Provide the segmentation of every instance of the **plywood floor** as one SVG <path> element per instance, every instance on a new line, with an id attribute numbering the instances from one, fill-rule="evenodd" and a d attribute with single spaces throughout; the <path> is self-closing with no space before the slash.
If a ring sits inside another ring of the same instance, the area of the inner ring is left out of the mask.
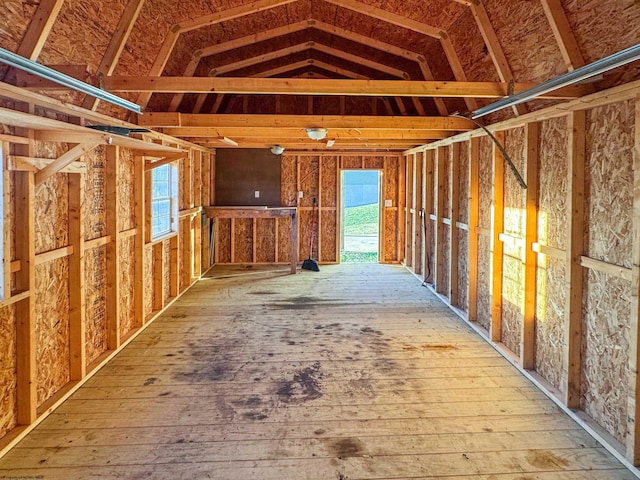
<path id="1" fill-rule="evenodd" d="M 13 450 L 0 461 L 0 478 L 41 476 L 45 479 L 113 479 L 117 478 L 279 480 L 475 478 L 488 480 L 633 479 L 632 475 L 402 268 L 377 265 L 323 266 L 320 273 L 304 271 L 294 277 L 278 272 L 254 272 L 250 275 L 231 269 L 232 276 L 201 281 Z"/>

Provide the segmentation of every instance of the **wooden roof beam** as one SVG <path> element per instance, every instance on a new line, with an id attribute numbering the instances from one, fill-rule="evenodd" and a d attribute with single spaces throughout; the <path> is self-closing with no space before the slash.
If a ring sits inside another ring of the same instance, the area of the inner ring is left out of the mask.
<path id="1" fill-rule="evenodd" d="M 498 82 L 464 82 L 393 80 L 367 80 L 335 79 L 319 80 L 270 78 L 203 77 L 111 77 L 105 80 L 105 89 L 115 92 L 150 92 L 173 93 L 177 92 L 202 93 L 268 94 L 309 95 L 389 96 L 501 98 L 509 95 L 510 84 Z M 583 85 L 572 85 L 548 93 L 539 98 L 560 99 L 569 99 L 579 97 L 587 92 Z M 527 83 L 518 83 L 513 86 L 513 92 L 520 92 L 534 86 Z M 265 56 L 254 57 L 260 59 Z"/>
<path id="2" fill-rule="evenodd" d="M 306 29 L 309 25 L 309 21 L 302 21 L 296 23 L 249 35 L 225 42 L 210 46 L 204 48 L 195 52 L 185 70 L 184 75 L 186 77 L 194 75 L 200 61 L 204 57 L 209 56 L 261 42 Z M 185 94 L 176 94 L 172 100 L 169 109 L 171 111 L 176 111 L 182 100 Z"/>
<path id="3" fill-rule="evenodd" d="M 104 54 L 96 73 L 100 76 L 108 76 L 112 75 L 117 65 L 123 50 L 130 35 L 134 25 L 142 9 L 145 0 L 130 0 L 127 5 L 112 36 L 109 44 Z M 81 107 L 91 110 L 95 110 L 98 106 L 99 100 L 90 96 L 86 96 Z"/>
<path id="4" fill-rule="evenodd" d="M 404 130 L 391 128 L 384 130 L 356 129 L 341 129 L 333 128 L 331 132 L 331 139 L 368 139 L 431 140 L 447 138 L 452 135 L 450 131 L 436 130 Z M 166 134 L 177 137 L 190 138 L 194 143 L 201 142 L 203 138 L 212 137 L 227 137 L 231 138 L 247 136 L 247 129 L 243 127 L 180 127 L 178 128 L 167 128 L 162 131 Z M 256 139 L 269 138 L 299 138 L 306 135 L 305 128 L 291 128 L 281 127 L 275 128 L 264 127 L 251 129 L 251 137 Z"/>
<path id="5" fill-rule="evenodd" d="M 325 0 L 325 2 L 374 18 L 405 28 L 439 39 L 441 38 L 444 32 L 440 29 L 402 16 L 355 0 Z"/>
<path id="6" fill-rule="evenodd" d="M 502 82 L 510 82 L 515 81 L 513 75 L 512 71 L 489 18 L 486 10 L 482 2 L 479 0 L 470 7 L 482 36 L 484 40 L 499 77 Z M 523 103 L 512 107 L 513 111 L 516 116 L 527 113 L 527 108 Z"/>
<path id="7" fill-rule="evenodd" d="M 542 5 L 560 50 L 568 71 L 572 71 L 585 65 L 585 61 L 572 30 L 563 8 L 560 0 L 541 0 Z"/>
<path id="8" fill-rule="evenodd" d="M 312 115 L 259 115 L 229 114 L 185 114 L 169 112 L 151 112 L 139 117 L 139 124 L 148 127 L 232 127 L 255 128 L 273 127 L 280 128 L 304 128 L 321 125 L 326 128 L 353 129 L 379 129 L 383 130 L 398 129 L 432 130 L 445 131 L 466 131 L 476 128 L 472 121 L 464 118 L 452 117 L 382 116 L 378 117 L 370 116 Z"/>
<path id="9" fill-rule="evenodd" d="M 260 0 L 245 4 L 191 20 L 174 25 L 169 31 L 149 72 L 149 76 L 160 76 L 162 73 L 168 61 L 180 34 L 189 31 L 227 21 L 247 15 L 295 2 L 296 0 Z M 152 92 L 144 92 L 138 98 L 136 103 L 145 109 L 151 97 Z"/>
<path id="10" fill-rule="evenodd" d="M 346 8 L 382 21 L 435 38 L 440 40 L 453 73 L 456 80 L 466 82 L 467 78 L 458 56 L 446 32 L 429 25 L 363 3 L 356 0 L 325 0 L 326 2 L 334 4 L 340 7 Z M 478 106 L 474 98 L 468 97 L 464 100 L 470 112 L 476 110 Z"/>
<path id="11" fill-rule="evenodd" d="M 34 61 L 38 58 L 59 13 L 64 3 L 64 0 L 41 0 L 39 5 L 35 13 L 30 22 L 26 32 L 16 52 L 17 54 Z"/>

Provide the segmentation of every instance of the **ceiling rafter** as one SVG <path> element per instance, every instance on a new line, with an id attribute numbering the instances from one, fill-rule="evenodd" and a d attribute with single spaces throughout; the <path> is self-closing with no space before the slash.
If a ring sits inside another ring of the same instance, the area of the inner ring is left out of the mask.
<path id="1" fill-rule="evenodd" d="M 313 42 L 309 42 L 302 44 L 309 48 L 346 60 L 350 62 L 363 65 L 374 70 L 380 71 L 399 78 L 409 78 L 407 73 L 389 66 L 360 57 L 337 49 Z M 305 64 L 324 65 L 326 70 L 339 74 L 351 79 L 357 79 L 364 80 L 370 78 L 352 71 L 312 59 L 308 59 L 299 63 Z M 295 70 L 288 66 L 284 66 L 265 72 L 249 76 L 255 78 L 267 78 L 288 71 Z M 242 64 L 242 68 L 246 68 L 248 62 L 252 62 L 253 65 L 265 62 L 265 55 L 253 57 L 231 64 L 225 65 L 225 74 L 227 65 L 235 65 Z M 200 93 L 197 99 L 194 109 L 194 113 L 199 113 L 204 103 L 208 93 Z M 298 51 L 296 46 L 292 46 L 272 53 L 278 54 L 278 58 Z M 424 110 L 417 97 L 413 102 L 417 110 L 424 116 Z M 406 111 L 402 99 L 395 99 L 401 112 Z M 220 70 L 216 70 L 212 73 L 218 74 Z M 272 60 L 276 57 L 269 57 L 268 60 Z M 234 68 L 230 72 L 239 68 Z"/>
<path id="2" fill-rule="evenodd" d="M 561 3 L 560 0 L 540 0 L 560 50 L 568 71 L 572 71 L 585 65 L 585 61 Z"/>
<path id="3" fill-rule="evenodd" d="M 219 12 L 192 20 L 176 24 L 170 29 L 150 70 L 149 76 L 160 76 L 166 65 L 181 33 L 185 33 L 200 28 L 235 19 L 244 16 L 298 1 L 299 0 L 260 0 L 235 7 Z M 139 96 L 136 103 L 145 109 L 151 97 L 151 93 L 145 92 Z"/>
<path id="4" fill-rule="evenodd" d="M 458 81 L 466 82 L 467 78 L 461 63 L 453 45 L 446 32 L 429 25 L 414 20 L 379 8 L 368 5 L 356 0 L 325 0 L 326 2 L 331 3 L 339 7 L 345 8 L 391 24 L 423 34 L 440 40 L 442 46 L 455 78 Z M 468 109 L 472 111 L 477 109 L 478 105 L 474 98 L 464 98 Z"/>
<path id="5" fill-rule="evenodd" d="M 249 35 L 218 44 L 205 47 L 195 52 L 191 60 L 185 69 L 184 76 L 193 76 L 201 59 L 204 57 L 227 51 L 303 30 L 311 28 L 356 42 L 418 63 L 425 80 L 430 81 L 434 79 L 425 57 L 418 53 L 378 40 L 314 19 L 309 19 L 302 21 Z M 184 92 L 174 95 L 169 107 L 168 111 L 176 111 L 184 97 Z M 443 100 L 439 98 L 434 98 L 438 112 L 445 117 L 448 113 Z M 422 105 L 418 99 L 413 99 L 414 105 L 419 112 L 424 111 Z"/>
<path id="6" fill-rule="evenodd" d="M 17 54 L 34 61 L 38 58 L 59 13 L 64 3 L 64 0 L 41 0 L 39 5 L 35 13 L 30 22 L 26 32 L 17 50 Z"/>
<path id="7" fill-rule="evenodd" d="M 194 75 L 202 58 L 260 42 L 270 40 L 282 36 L 300 31 L 308 28 L 308 21 L 301 21 L 281 27 L 275 28 L 249 35 L 225 42 L 214 45 L 208 46 L 196 51 L 193 55 L 184 72 L 185 77 Z M 178 94 L 173 97 L 168 110 L 173 111 L 177 110 L 185 94 Z"/>
<path id="8" fill-rule="evenodd" d="M 127 5 L 121 16 L 118 24 L 112 36 L 109 44 L 104 54 L 101 62 L 96 72 L 98 76 L 108 76 L 112 75 L 118 63 L 122 53 L 132 31 L 134 25 L 143 7 L 145 0 L 129 0 Z M 95 111 L 100 101 L 94 97 L 86 96 L 81 107 Z"/>

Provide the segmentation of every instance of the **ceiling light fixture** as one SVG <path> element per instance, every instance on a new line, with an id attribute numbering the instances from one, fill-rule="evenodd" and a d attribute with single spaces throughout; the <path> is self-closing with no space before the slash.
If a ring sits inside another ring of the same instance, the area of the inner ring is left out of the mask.
<path id="1" fill-rule="evenodd" d="M 76 79 L 70 76 L 50 68 L 14 53 L 3 48 L 0 48 L 0 62 L 14 67 L 45 79 L 86 94 L 139 114 L 141 114 L 141 107 L 138 105 L 104 90 Z"/>
<path id="2" fill-rule="evenodd" d="M 325 138 L 328 132 L 328 129 L 324 128 L 316 127 L 312 127 L 310 128 L 306 128 L 306 132 L 309 138 L 317 141 L 321 140 Z"/>
<path id="3" fill-rule="evenodd" d="M 285 148 L 278 144 L 274 144 L 270 149 L 272 154 L 276 155 L 280 155 L 284 152 Z"/>
<path id="4" fill-rule="evenodd" d="M 548 92 L 580 82 L 613 69 L 640 59 L 640 43 L 634 46 L 560 76 L 518 93 L 509 96 L 472 112 L 471 118 L 476 119 L 505 108 L 520 104 L 533 99 Z"/>

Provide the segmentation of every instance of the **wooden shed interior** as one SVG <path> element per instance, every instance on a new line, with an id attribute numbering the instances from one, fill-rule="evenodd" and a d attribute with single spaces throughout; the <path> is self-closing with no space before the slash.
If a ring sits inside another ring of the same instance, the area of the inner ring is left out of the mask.
<path id="1" fill-rule="evenodd" d="M 311 240 L 320 265 L 340 263 L 340 172 L 350 168 L 382 171 L 381 263 L 404 265 L 481 335 L 560 404 L 571 410 L 597 438 L 636 466 L 640 465 L 640 348 L 640 65 L 637 61 L 471 121 L 471 112 L 636 45 L 640 39 L 640 2 L 633 0 L 175 0 L 5 0 L 0 3 L 0 44 L 2 48 L 141 106 L 142 115 L 0 62 L 0 136 L 3 270 L 0 285 L 0 444 L 6 452 L 215 265 L 302 263 Z M 217 153 L 244 174 L 276 178 L 270 209 L 228 208 L 216 199 Z M 156 235 L 154 172 L 171 171 L 168 231 Z M 318 209 L 318 235 L 312 241 L 310 225 L 315 198 Z M 306 128 L 327 128 L 325 139 L 310 140 Z M 281 156 L 264 157 L 276 143 L 286 149 Z M 124 136 L 112 129 L 144 129 Z M 512 169 L 521 173 L 527 188 L 521 186 Z"/>

